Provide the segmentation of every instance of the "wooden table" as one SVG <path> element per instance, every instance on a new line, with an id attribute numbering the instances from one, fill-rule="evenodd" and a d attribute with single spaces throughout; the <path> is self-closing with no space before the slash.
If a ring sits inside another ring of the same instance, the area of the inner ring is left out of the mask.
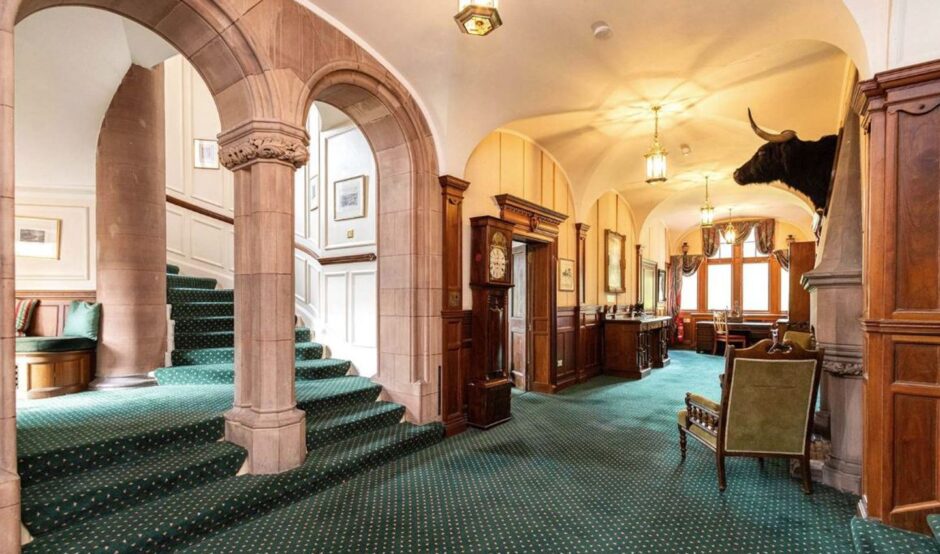
<path id="1" fill-rule="evenodd" d="M 748 344 L 753 344 L 765 338 L 771 338 L 772 334 L 773 323 L 762 321 L 746 321 L 744 322 L 729 322 L 728 325 L 730 331 L 734 334 L 739 334 L 747 336 Z M 713 347 L 714 333 L 714 325 L 713 321 L 698 321 L 696 324 L 696 351 L 701 352 L 711 352 Z"/>
<path id="2" fill-rule="evenodd" d="M 671 317 L 641 317 L 633 318 L 621 317 L 610 319 L 604 319 L 603 367 L 603 371 L 608 374 L 634 379 L 641 379 L 648 376 L 652 369 L 665 367 L 669 363 L 668 346 Z"/>

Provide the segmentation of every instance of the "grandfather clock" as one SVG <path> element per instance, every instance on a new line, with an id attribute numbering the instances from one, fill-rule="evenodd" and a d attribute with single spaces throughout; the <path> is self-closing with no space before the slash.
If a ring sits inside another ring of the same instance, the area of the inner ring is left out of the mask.
<path id="1" fill-rule="evenodd" d="M 473 339 L 471 377 L 468 387 L 468 423 L 473 426 L 486 429 L 507 421 L 511 416 L 511 385 L 508 376 L 507 352 L 508 328 L 508 291 L 513 286 L 512 279 L 511 248 L 513 224 L 494 217 L 485 216 L 472 218 L 470 285 L 472 292 L 472 333 Z"/>

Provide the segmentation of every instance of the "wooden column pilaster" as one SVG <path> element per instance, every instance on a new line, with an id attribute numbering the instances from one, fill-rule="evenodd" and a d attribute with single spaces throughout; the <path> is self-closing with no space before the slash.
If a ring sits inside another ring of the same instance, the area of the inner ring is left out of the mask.
<path id="1" fill-rule="evenodd" d="M 442 362 L 440 380 L 440 413 L 448 435 L 456 434 L 464 431 L 467 427 L 465 390 L 469 367 L 470 353 L 466 345 L 469 331 L 463 309 L 463 280 L 462 259 L 463 242 L 462 235 L 463 228 L 462 205 L 464 194 L 471 183 L 449 175 L 439 177 L 442 195 L 442 237 L 443 243 L 442 264 Z"/>
<path id="2" fill-rule="evenodd" d="M 576 256 L 575 287 L 576 292 L 574 337 L 575 349 L 575 370 L 578 376 L 578 382 L 583 382 L 586 378 L 586 368 L 584 336 L 583 330 L 584 326 L 584 318 L 582 314 L 582 306 L 585 302 L 586 242 L 587 236 L 590 226 L 585 223 L 576 223 Z"/>

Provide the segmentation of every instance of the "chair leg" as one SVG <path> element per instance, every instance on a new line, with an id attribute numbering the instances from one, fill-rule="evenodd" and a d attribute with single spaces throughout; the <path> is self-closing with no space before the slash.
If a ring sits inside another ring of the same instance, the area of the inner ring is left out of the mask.
<path id="1" fill-rule="evenodd" d="M 716 459 L 718 479 L 718 487 L 720 492 L 723 492 L 726 488 L 726 482 L 725 461 L 724 456 L 716 453 Z"/>
<path id="2" fill-rule="evenodd" d="M 683 462 L 686 458 L 687 445 L 687 441 L 686 432 L 682 425 L 678 425 L 679 435 L 679 442 L 681 455 L 681 459 Z"/>
<path id="3" fill-rule="evenodd" d="M 758 457 L 757 460 L 758 464 L 761 469 L 763 469 L 764 465 L 764 460 L 762 457 Z"/>
<path id="4" fill-rule="evenodd" d="M 813 491 L 811 475 L 810 460 L 809 455 L 802 457 L 800 461 L 802 477 L 802 489 L 805 494 L 810 495 Z"/>
<path id="5" fill-rule="evenodd" d="M 717 354 L 718 345 L 718 341 L 717 340 L 713 340 L 712 356 Z"/>

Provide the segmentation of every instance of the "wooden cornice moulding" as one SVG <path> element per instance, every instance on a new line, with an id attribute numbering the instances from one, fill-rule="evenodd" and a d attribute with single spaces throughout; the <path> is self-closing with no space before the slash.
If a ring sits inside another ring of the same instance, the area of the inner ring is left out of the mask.
<path id="1" fill-rule="evenodd" d="M 909 66 L 893 69 L 876 74 L 873 78 L 857 83 L 853 92 L 852 101 L 852 107 L 862 118 L 862 126 L 867 129 L 870 123 L 867 116 L 872 112 L 885 109 L 888 92 L 892 90 L 932 81 L 940 81 L 940 59 Z"/>
<path id="2" fill-rule="evenodd" d="M 520 230 L 552 239 L 558 237 L 560 225 L 568 219 L 567 215 L 547 208 L 527 200 L 508 194 L 495 195 L 495 199 L 501 210 L 501 219 L 512 223 Z"/>
<path id="3" fill-rule="evenodd" d="M 93 302 L 96 299 L 97 290 L 15 290 L 15 298 L 32 298 L 56 300 L 62 299 L 65 300 L 89 300 Z"/>
<path id="4" fill-rule="evenodd" d="M 863 319 L 861 322 L 862 330 L 866 332 L 880 334 L 930 335 L 935 335 L 940 334 L 940 321 L 934 320 L 909 320 L 887 319 Z"/>
<path id="5" fill-rule="evenodd" d="M 440 185 L 449 192 L 452 190 L 462 192 L 466 191 L 470 184 L 470 182 L 451 175 L 441 175 L 439 178 Z"/>
<path id="6" fill-rule="evenodd" d="M 589 224 L 583 223 L 576 223 L 576 230 L 579 238 L 583 239 L 586 238 L 588 233 L 591 228 Z"/>

